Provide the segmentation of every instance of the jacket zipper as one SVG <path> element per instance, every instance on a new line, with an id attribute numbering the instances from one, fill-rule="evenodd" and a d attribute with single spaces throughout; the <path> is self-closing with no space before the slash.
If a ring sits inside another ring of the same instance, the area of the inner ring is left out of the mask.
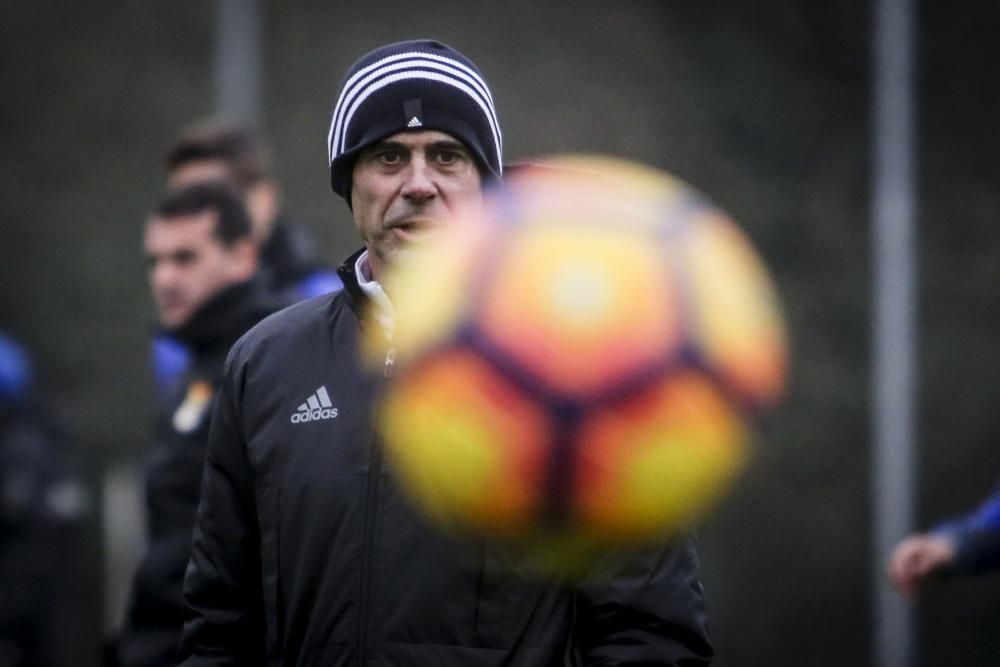
<path id="1" fill-rule="evenodd" d="M 371 605 L 373 563 L 375 556 L 374 542 L 377 533 L 378 501 L 382 463 L 382 449 L 378 444 L 378 439 L 376 435 L 372 440 L 370 461 L 366 487 L 365 512 L 363 531 L 362 567 L 359 602 L 358 663 L 359 667 L 364 667 L 367 661 L 367 653 L 369 637 L 369 609 Z M 385 357 L 384 375 L 387 379 L 393 375 L 396 350 L 391 347 Z"/>

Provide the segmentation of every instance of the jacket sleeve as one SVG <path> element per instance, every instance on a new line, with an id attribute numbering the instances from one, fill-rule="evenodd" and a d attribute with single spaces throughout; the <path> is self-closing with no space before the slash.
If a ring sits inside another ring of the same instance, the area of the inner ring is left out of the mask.
<path id="1" fill-rule="evenodd" d="M 611 575 L 580 585 L 577 590 L 575 614 L 574 652 L 579 663 L 588 666 L 655 666 L 694 667 L 710 664 L 714 652 L 708 637 L 703 589 L 700 582 L 697 556 L 692 538 L 685 537 L 672 544 L 631 554 L 614 568 Z"/>
<path id="2" fill-rule="evenodd" d="M 258 525 L 256 516 L 255 487 L 239 416 L 241 399 L 237 387 L 235 355 L 231 354 L 212 420 L 201 486 L 201 497 L 192 540 L 191 558 L 186 571 L 183 590 L 186 608 L 180 655 L 184 667 L 216 665 L 261 665 L 266 655 Z"/>
<path id="3" fill-rule="evenodd" d="M 1000 568 L 1000 487 L 973 511 L 936 527 L 933 532 L 951 539 L 956 547 L 956 559 L 951 569 L 944 574 L 958 574 L 973 575 L 985 573 Z"/>

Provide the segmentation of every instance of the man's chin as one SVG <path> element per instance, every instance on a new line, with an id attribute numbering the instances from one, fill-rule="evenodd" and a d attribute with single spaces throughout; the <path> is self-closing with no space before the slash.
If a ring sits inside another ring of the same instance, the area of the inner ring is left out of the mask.
<path id="1" fill-rule="evenodd" d="M 159 323 L 162 328 L 168 330 L 176 329 L 184 325 L 190 317 L 187 308 L 183 310 L 160 311 L 159 316 Z"/>

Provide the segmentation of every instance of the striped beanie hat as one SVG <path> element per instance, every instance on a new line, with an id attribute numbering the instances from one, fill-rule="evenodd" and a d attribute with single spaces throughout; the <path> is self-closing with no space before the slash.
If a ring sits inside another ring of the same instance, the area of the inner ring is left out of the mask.
<path id="1" fill-rule="evenodd" d="M 328 138 L 328 151 L 332 189 L 349 203 L 353 166 L 360 151 L 388 136 L 406 130 L 435 130 L 447 133 L 459 140 L 470 150 L 477 162 L 484 181 L 498 180 L 502 172 L 502 138 L 491 93 L 478 68 L 462 54 L 439 42 L 428 40 L 413 40 L 386 45 L 360 58 L 347 70 L 333 113 Z"/>

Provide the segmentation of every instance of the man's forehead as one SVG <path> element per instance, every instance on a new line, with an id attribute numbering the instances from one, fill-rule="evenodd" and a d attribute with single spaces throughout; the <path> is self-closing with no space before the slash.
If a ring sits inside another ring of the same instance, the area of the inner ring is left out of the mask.
<path id="1" fill-rule="evenodd" d="M 438 130 L 421 130 L 417 131 L 402 131 L 389 136 L 377 142 L 374 146 L 395 145 L 406 147 L 413 147 L 431 145 L 452 145 L 468 150 L 460 140 L 449 134 Z"/>
<path id="2" fill-rule="evenodd" d="M 212 210 L 205 210 L 197 213 L 166 217 L 154 215 L 147 220 L 146 233 L 147 239 L 151 237 L 198 241 L 206 238 L 210 239 L 214 238 L 214 229 L 217 213 Z"/>

